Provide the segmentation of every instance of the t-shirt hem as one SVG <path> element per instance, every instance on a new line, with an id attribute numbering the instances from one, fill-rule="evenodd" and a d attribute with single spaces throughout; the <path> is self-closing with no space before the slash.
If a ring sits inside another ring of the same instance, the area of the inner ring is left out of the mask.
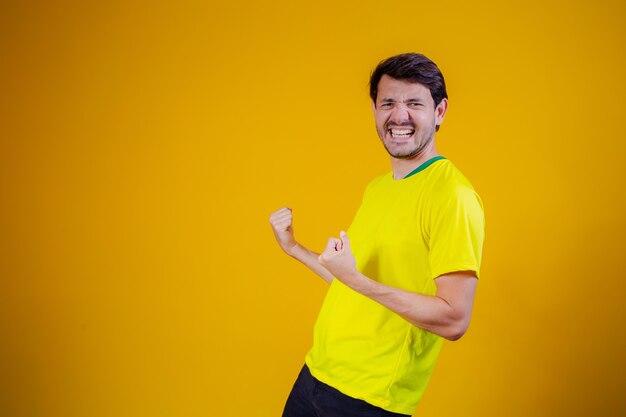
<path id="1" fill-rule="evenodd" d="M 401 414 L 412 415 L 418 405 L 408 405 L 395 403 L 388 399 L 369 395 L 352 389 L 352 388 L 344 386 L 333 382 L 325 375 L 318 370 L 307 360 L 305 360 L 311 374 L 320 381 L 338 390 L 344 394 L 356 399 L 360 399 L 370 404 L 381 408 L 387 411 Z"/>
<path id="2" fill-rule="evenodd" d="M 458 264 L 453 266 L 440 268 L 437 270 L 432 271 L 432 280 L 444 274 L 462 271 L 471 271 L 475 273 L 478 279 L 480 275 L 479 267 L 476 266 L 476 264 Z"/>

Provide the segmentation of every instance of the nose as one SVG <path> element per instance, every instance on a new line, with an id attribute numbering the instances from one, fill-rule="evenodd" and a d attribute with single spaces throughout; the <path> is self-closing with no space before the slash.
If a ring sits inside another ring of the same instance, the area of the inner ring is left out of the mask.
<path id="1" fill-rule="evenodd" d="M 401 104 L 394 106 L 393 110 L 390 115 L 388 122 L 396 125 L 411 124 L 409 112 L 407 108 L 404 105 Z"/>

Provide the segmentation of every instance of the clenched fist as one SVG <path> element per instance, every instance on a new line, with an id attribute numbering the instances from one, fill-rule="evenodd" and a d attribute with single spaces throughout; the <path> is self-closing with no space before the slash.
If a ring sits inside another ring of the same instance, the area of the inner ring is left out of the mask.
<path id="1" fill-rule="evenodd" d="M 282 250 L 289 254 L 296 247 L 297 243 L 294 237 L 293 226 L 293 222 L 292 209 L 285 207 L 273 212 L 270 216 L 270 223 L 271 223 L 273 232 L 278 243 Z"/>
<path id="2" fill-rule="evenodd" d="M 334 276 L 347 285 L 351 286 L 355 283 L 360 280 L 356 266 L 356 261 L 351 249 L 350 240 L 345 232 L 341 230 L 340 238 L 330 238 L 325 249 L 320 255 L 318 259 L 321 265 L 331 272 Z"/>

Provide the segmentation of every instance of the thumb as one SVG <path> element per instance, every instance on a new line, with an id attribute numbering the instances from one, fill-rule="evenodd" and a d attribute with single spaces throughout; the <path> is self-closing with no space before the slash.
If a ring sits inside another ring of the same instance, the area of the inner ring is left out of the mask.
<path id="1" fill-rule="evenodd" d="M 341 231 L 340 233 L 340 237 L 343 244 L 343 248 L 349 250 L 347 251 L 351 251 L 350 242 L 350 240 L 345 231 Z"/>

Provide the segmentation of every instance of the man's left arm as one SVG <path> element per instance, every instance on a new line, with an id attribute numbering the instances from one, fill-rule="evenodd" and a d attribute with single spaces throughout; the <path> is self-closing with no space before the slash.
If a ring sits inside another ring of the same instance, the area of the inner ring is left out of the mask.
<path id="1" fill-rule="evenodd" d="M 478 280 L 474 271 L 458 271 L 444 274 L 434 279 L 437 287 L 436 295 L 432 296 L 408 291 L 382 284 L 367 277 L 356 269 L 356 262 L 351 251 L 349 238 L 342 231 L 340 239 L 331 238 L 319 258 L 320 263 L 330 271 L 336 278 L 349 287 L 388 308 L 416 326 L 450 340 L 457 340 L 466 332 L 470 321 L 476 287 Z"/>

